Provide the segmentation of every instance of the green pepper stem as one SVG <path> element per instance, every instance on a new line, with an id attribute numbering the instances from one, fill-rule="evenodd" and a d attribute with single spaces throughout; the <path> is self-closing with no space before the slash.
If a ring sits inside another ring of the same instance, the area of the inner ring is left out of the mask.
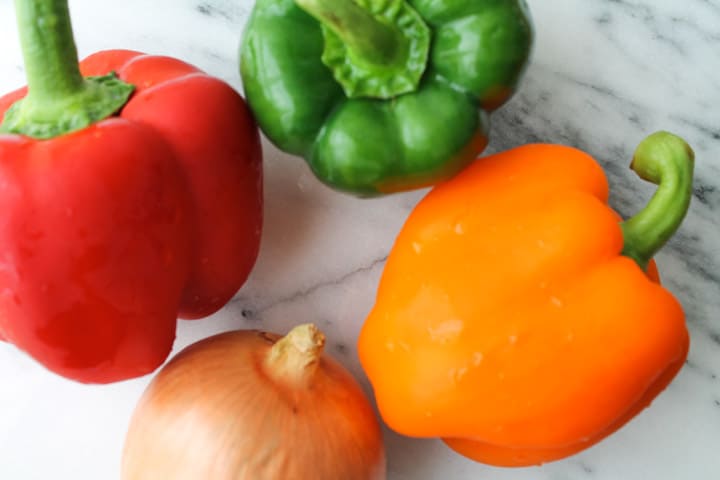
<path id="1" fill-rule="evenodd" d="M 83 128 L 116 112 L 125 104 L 134 87 L 117 79 L 114 75 L 84 79 L 79 68 L 77 51 L 73 35 L 67 0 L 15 0 L 16 17 L 26 73 L 28 92 L 25 98 L 13 105 L 8 111 L 0 128 L 0 132 L 20 133 L 37 138 L 49 138 Z"/>
<path id="2" fill-rule="evenodd" d="M 387 99 L 417 90 L 427 65 L 431 41 L 431 31 L 420 14 L 412 8 L 406 0 L 294 0 L 296 5 L 318 21 L 323 39 L 323 48 L 321 60 L 332 72 L 335 79 L 349 98 L 366 98 Z"/>
<path id="3" fill-rule="evenodd" d="M 407 48 L 405 39 L 398 30 L 379 21 L 365 9 L 361 7 L 352 0 L 295 0 L 296 4 L 323 24 L 341 38 L 356 59 L 374 65 L 384 65 L 391 64 L 399 59 L 403 51 Z"/>
<path id="4" fill-rule="evenodd" d="M 651 135 L 641 142 L 635 153 L 631 167 L 641 178 L 658 185 L 658 189 L 646 207 L 636 215 L 621 224 L 624 238 L 624 248 L 622 253 L 636 261 L 645 270 L 649 261 L 675 233 L 681 224 L 688 210 L 692 196 L 693 171 L 694 167 L 694 153 L 690 146 L 682 139 L 668 132 L 658 132 Z"/>

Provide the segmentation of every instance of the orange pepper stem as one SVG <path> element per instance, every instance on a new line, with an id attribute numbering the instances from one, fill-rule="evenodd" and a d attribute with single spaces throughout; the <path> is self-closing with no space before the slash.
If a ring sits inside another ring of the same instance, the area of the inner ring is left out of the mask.
<path id="1" fill-rule="evenodd" d="M 670 133 L 661 131 L 651 135 L 641 142 L 635 153 L 631 167 L 642 179 L 658 185 L 658 189 L 646 207 L 636 215 L 621 224 L 624 238 L 624 246 L 622 254 L 634 259 L 645 271 L 650 260 L 676 232 L 686 215 L 692 196 L 694 153 L 690 146 L 681 138 Z"/>

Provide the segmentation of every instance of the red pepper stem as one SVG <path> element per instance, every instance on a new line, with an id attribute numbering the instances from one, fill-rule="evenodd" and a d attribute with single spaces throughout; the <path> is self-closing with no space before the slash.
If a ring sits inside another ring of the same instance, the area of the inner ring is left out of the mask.
<path id="1" fill-rule="evenodd" d="M 83 89 L 83 79 L 79 70 L 76 46 L 74 40 L 67 1 L 27 0 L 15 0 L 16 17 L 24 61 L 29 91 L 28 97 L 38 102 L 51 102 L 61 96 L 74 94 Z"/>
<path id="2" fill-rule="evenodd" d="M 694 167 L 694 152 L 684 140 L 670 133 L 661 131 L 651 135 L 641 142 L 635 153 L 631 167 L 641 178 L 658 185 L 658 189 L 646 207 L 636 215 L 621 224 L 624 237 L 624 245 L 623 254 L 635 260 L 645 270 L 649 261 L 659 251 L 678 229 L 686 215 L 692 196 L 693 171 Z"/>
<path id="3" fill-rule="evenodd" d="M 28 86 L 27 96 L 15 104 L 8 110 L 0 127 L 0 132 L 22 134 L 41 139 L 50 138 L 84 128 L 117 112 L 127 101 L 135 87 L 117 79 L 114 74 L 101 77 L 83 78 L 78 65 L 78 57 L 73 35 L 67 0 L 15 0 L 16 17 Z"/>

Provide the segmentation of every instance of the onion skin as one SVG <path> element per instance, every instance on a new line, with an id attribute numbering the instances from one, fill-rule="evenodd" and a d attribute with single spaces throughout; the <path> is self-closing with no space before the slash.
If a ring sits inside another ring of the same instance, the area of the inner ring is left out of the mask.
<path id="1" fill-rule="evenodd" d="M 322 353 L 323 336 L 313 325 L 303 325 L 294 329 L 285 339 L 300 338 L 300 342 L 284 342 L 285 349 L 273 348 L 281 336 L 253 330 L 234 331 L 216 335 L 187 347 L 162 368 L 145 391 L 134 412 L 126 438 L 122 462 L 122 480 L 265 480 L 385 480 L 385 457 L 380 426 L 374 411 L 357 382 L 339 363 Z"/>

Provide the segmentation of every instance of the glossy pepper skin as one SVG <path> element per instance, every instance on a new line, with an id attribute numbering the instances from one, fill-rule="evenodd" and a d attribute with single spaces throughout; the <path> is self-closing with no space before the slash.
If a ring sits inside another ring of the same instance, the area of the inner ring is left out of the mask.
<path id="1" fill-rule="evenodd" d="M 516 89 L 529 58 L 533 34 L 527 6 L 523 0 L 408 0 L 258 0 L 244 32 L 239 62 L 245 94 L 263 132 L 280 149 L 305 158 L 315 175 L 330 187 L 360 196 L 370 196 L 423 187 L 451 177 L 475 158 L 488 145 L 488 114 L 506 102 Z M 387 58 L 398 43 L 410 52 L 405 59 Z M 377 25 L 391 25 L 389 34 Z"/>
<path id="2" fill-rule="evenodd" d="M 181 61 L 122 49 L 96 53 L 79 64 L 83 76 L 95 76 L 115 72 L 119 79 L 135 87 L 131 97 L 116 114 L 82 128 L 41 140 L 24 134 L 0 133 L 0 335 L 49 369 L 68 378 L 87 383 L 107 383 L 143 375 L 157 368 L 170 352 L 174 340 L 177 317 L 196 318 L 207 316 L 222 307 L 246 280 L 258 253 L 262 217 L 262 178 L 259 133 L 242 98 L 230 86 Z M 16 100 L 45 90 L 41 80 L 25 88 L 0 99 L 0 118 Z M 63 8 L 41 0 L 40 7 Z"/>
<path id="3" fill-rule="evenodd" d="M 620 225 L 618 215 L 607 206 L 608 186 L 602 169 L 589 155 L 572 148 L 554 145 L 529 145 L 478 160 L 452 180 L 438 186 L 417 205 L 399 235 L 389 257 L 379 285 L 376 303 L 360 333 L 359 348 L 361 363 L 371 381 L 383 419 L 395 431 L 412 437 L 442 437 L 451 448 L 476 461 L 499 466 L 535 465 L 569 456 L 594 444 L 622 426 L 645 407 L 668 385 L 683 364 L 690 344 L 680 303 L 659 282 L 653 261 L 645 272 L 640 265 L 669 237 L 684 216 L 691 194 L 692 153 L 683 141 L 662 132 L 646 141 L 642 164 L 644 179 L 662 172 L 659 190 L 644 213 Z M 674 168 L 656 167 L 673 156 Z M 640 252 L 639 263 L 625 255 Z M 657 228 L 667 218 L 671 224 Z"/>

